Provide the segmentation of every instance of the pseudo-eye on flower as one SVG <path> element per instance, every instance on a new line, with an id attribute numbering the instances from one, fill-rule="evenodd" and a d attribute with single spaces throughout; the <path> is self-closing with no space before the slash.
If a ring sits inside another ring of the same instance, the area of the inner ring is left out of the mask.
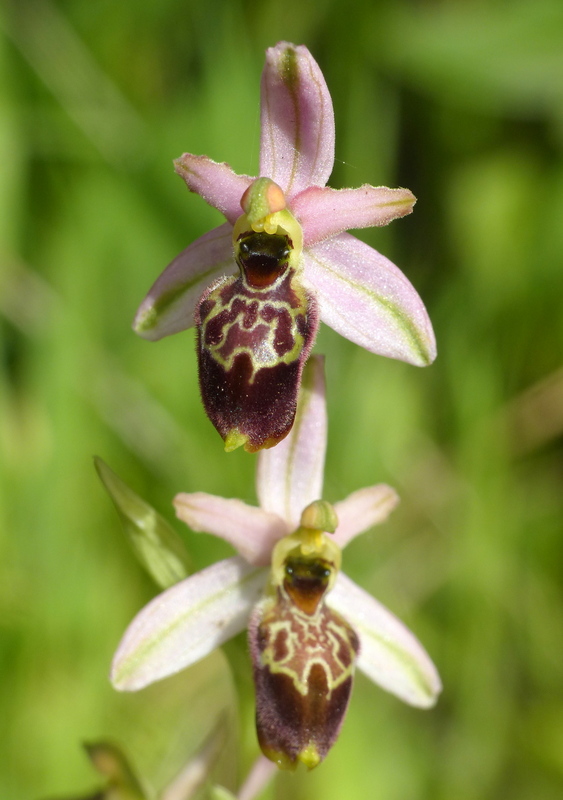
<path id="1" fill-rule="evenodd" d="M 357 491 L 333 507 L 321 500 L 326 436 L 326 412 L 321 358 L 314 356 L 306 367 L 295 424 L 287 438 L 277 447 L 259 454 L 257 477 L 258 509 L 242 502 L 201 493 L 178 495 L 175 500 L 176 514 L 193 529 L 222 537 L 240 552 L 176 584 L 149 603 L 131 623 L 113 659 L 112 680 L 116 688 L 132 692 L 198 661 L 237 633 L 248 628 L 256 691 L 256 718 L 258 738 L 263 753 L 281 767 L 294 768 L 301 762 L 311 769 L 324 758 L 337 737 L 345 715 L 356 666 L 379 685 L 415 707 L 433 706 L 442 686 L 435 667 L 415 636 L 394 616 L 340 571 L 341 550 L 352 538 L 386 518 L 397 502 L 395 491 L 382 484 Z"/>
<path id="2" fill-rule="evenodd" d="M 287 434 L 293 422 L 302 369 L 315 341 L 319 318 L 350 340 L 375 353 L 423 366 L 435 358 L 435 339 L 423 302 L 402 272 L 378 252 L 344 231 L 348 229 L 382 225 L 411 212 L 416 199 L 409 190 L 364 185 L 356 189 L 335 190 L 326 186 L 334 161 L 334 117 L 331 99 L 323 75 L 306 47 L 282 42 L 267 51 L 261 87 L 260 178 L 237 174 L 225 163 L 217 163 L 204 156 L 185 154 L 174 163 L 190 190 L 197 193 L 227 217 L 224 224 L 195 241 L 172 262 L 154 284 L 139 309 L 133 327 L 140 336 L 154 340 L 196 325 L 200 389 L 206 412 L 230 450 L 242 445 L 249 451 L 272 447 Z"/>

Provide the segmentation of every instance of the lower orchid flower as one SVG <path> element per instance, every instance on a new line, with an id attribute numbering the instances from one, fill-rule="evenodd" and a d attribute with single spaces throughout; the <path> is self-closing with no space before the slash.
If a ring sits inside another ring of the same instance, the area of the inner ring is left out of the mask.
<path id="1" fill-rule="evenodd" d="M 306 47 L 283 42 L 268 50 L 261 85 L 261 137 L 259 178 L 236 174 L 227 163 L 218 163 L 205 156 L 184 153 L 174 164 L 190 190 L 197 193 L 225 216 L 227 222 L 196 240 L 176 257 L 154 284 L 136 314 L 134 330 L 152 341 L 196 325 L 200 390 L 205 410 L 230 451 L 240 446 L 251 452 L 273 446 L 288 434 L 293 422 L 303 366 L 313 346 L 320 319 L 347 338 L 374 353 L 422 366 L 432 363 L 436 353 L 434 334 L 424 305 L 406 276 L 387 258 L 345 231 L 386 224 L 411 212 L 416 199 L 408 189 L 369 186 L 337 190 L 326 186 L 334 161 L 335 128 L 332 101 L 321 70 Z"/>
<path id="2" fill-rule="evenodd" d="M 242 502 L 201 493 L 178 495 L 175 500 L 177 515 L 193 529 L 222 537 L 237 548 L 239 555 L 223 560 L 172 586 L 146 606 L 131 623 L 115 655 L 111 676 L 115 688 L 134 691 L 191 665 L 242 630 L 248 627 L 256 690 L 258 739 L 263 753 L 281 767 L 295 768 L 300 761 L 310 768 L 321 762 L 336 739 L 346 711 L 356 666 L 381 687 L 413 706 L 432 707 L 441 689 L 440 678 L 430 658 L 413 634 L 393 615 L 340 571 L 341 549 L 358 534 L 385 520 L 398 501 L 394 490 L 383 484 L 361 489 L 333 506 L 321 500 L 327 427 L 322 359 L 313 357 L 305 372 L 294 428 L 277 448 L 260 453 L 257 474 L 258 509 Z"/>

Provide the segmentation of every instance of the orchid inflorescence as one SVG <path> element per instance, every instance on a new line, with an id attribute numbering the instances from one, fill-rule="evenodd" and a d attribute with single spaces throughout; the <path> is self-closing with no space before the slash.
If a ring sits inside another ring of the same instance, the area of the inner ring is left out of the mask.
<path id="1" fill-rule="evenodd" d="M 422 646 L 399 620 L 341 572 L 342 548 L 359 534 L 386 519 L 398 501 L 395 491 L 383 483 L 360 490 L 332 506 L 321 499 L 327 429 L 323 359 L 310 355 L 320 319 L 369 351 L 422 366 L 435 359 L 434 334 L 423 303 L 405 276 L 383 256 L 346 232 L 348 228 L 382 225 L 411 212 L 416 198 L 407 190 L 367 186 L 337 191 L 326 186 L 334 161 L 334 120 L 331 99 L 322 74 L 307 48 L 283 42 L 268 50 L 261 88 L 260 177 L 237 175 L 228 165 L 186 153 L 176 161 L 176 169 L 191 189 L 224 214 L 227 222 L 187 247 L 158 278 L 138 311 L 134 328 L 142 336 L 155 340 L 196 324 L 200 390 L 205 409 L 229 451 L 241 446 L 258 454 L 256 485 L 259 507 L 199 492 L 178 495 L 174 500 L 177 516 L 194 531 L 210 533 L 229 542 L 239 553 L 184 578 L 169 565 L 178 563 L 178 549 L 164 566 L 169 588 L 147 605 L 131 623 L 115 655 L 111 679 L 117 689 L 134 691 L 193 664 L 239 632 L 247 628 L 255 684 L 257 735 L 263 754 L 280 767 L 294 769 L 300 762 L 311 769 L 322 761 L 337 738 L 347 707 L 356 667 L 386 690 L 413 706 L 432 707 L 441 689 L 438 673 Z"/>

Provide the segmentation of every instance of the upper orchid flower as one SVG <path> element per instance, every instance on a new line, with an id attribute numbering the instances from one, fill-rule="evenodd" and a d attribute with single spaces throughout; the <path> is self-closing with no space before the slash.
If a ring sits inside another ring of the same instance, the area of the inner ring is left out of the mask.
<path id="1" fill-rule="evenodd" d="M 257 696 L 257 730 L 263 753 L 281 766 L 293 768 L 301 761 L 311 768 L 320 762 L 335 741 L 346 710 L 355 665 L 377 683 L 413 706 L 433 706 L 441 687 L 437 671 L 419 642 L 390 612 L 340 572 L 340 549 L 358 534 L 386 518 L 398 500 L 393 490 L 383 484 L 362 489 L 332 507 L 316 499 L 321 495 L 326 437 L 326 414 L 321 359 L 315 358 L 307 369 L 294 427 L 282 445 L 260 454 L 257 477 L 258 509 L 242 502 L 201 493 L 178 495 L 175 500 L 177 515 L 194 530 L 216 534 L 234 545 L 240 554 L 213 565 L 171 587 L 147 605 L 130 625 L 113 660 L 112 680 L 117 689 L 136 690 L 194 663 L 248 626 Z M 336 529 L 333 537 L 322 532 Z"/>
<path id="2" fill-rule="evenodd" d="M 261 84 L 261 125 L 260 178 L 235 174 L 226 163 L 216 163 L 207 157 L 185 154 L 174 163 L 187 186 L 224 214 L 227 221 L 186 248 L 158 278 L 140 307 L 133 326 L 138 334 L 153 341 L 197 324 L 200 385 L 206 411 L 230 450 L 243 444 L 249 452 L 274 445 L 287 434 L 293 422 L 302 368 L 313 345 L 320 318 L 345 337 L 375 353 L 423 366 L 435 358 L 435 339 L 423 302 L 402 272 L 378 252 L 344 231 L 348 229 L 384 225 L 411 212 L 416 199 L 409 190 L 364 185 L 356 189 L 335 190 L 325 186 L 333 168 L 335 135 L 332 103 L 323 75 L 306 47 L 282 42 L 268 50 Z"/>

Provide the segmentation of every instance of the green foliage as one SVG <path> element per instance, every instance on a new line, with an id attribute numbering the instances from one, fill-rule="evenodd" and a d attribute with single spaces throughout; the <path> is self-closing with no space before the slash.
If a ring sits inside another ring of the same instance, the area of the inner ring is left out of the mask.
<path id="1" fill-rule="evenodd" d="M 94 796 L 90 796 L 81 800 L 91 800 L 95 797 L 101 800 L 146 800 L 145 794 L 125 755 L 116 745 L 106 742 L 97 742 L 90 744 L 86 744 L 85 748 L 92 764 L 99 774 L 103 775 L 106 780 L 107 786 Z"/>
<path id="2" fill-rule="evenodd" d="M 95 457 L 94 462 L 99 478 L 113 501 L 122 523 L 124 531 L 138 559 L 160 588 L 166 589 L 189 575 L 189 557 L 183 542 L 170 525 L 158 512 L 138 495 L 108 467 L 102 459 Z"/>
<path id="3" fill-rule="evenodd" d="M 183 726 L 176 767 L 198 748 L 214 693 L 229 683 L 224 671 L 196 665 L 174 691 L 163 686 L 138 697 L 117 695 L 106 683 L 111 656 L 127 623 L 155 591 L 136 564 L 90 465 L 98 451 L 155 507 L 165 512 L 176 491 L 206 491 L 254 502 L 254 458 L 240 451 L 227 455 L 199 403 L 192 332 L 149 344 L 129 331 L 134 312 L 152 281 L 179 250 L 221 220 L 173 174 L 171 161 L 185 150 L 228 161 L 237 171 L 256 174 L 259 142 L 258 91 L 264 48 L 283 38 L 308 45 L 324 70 L 336 107 L 338 160 L 331 185 L 384 184 L 410 187 L 419 199 L 412 216 L 361 236 L 396 261 L 419 290 L 435 323 L 440 357 L 425 371 L 372 356 L 322 328 L 316 349 L 326 354 L 330 429 L 325 498 L 332 503 L 370 482 L 395 485 L 403 501 L 388 524 L 354 542 L 345 553 L 346 570 L 408 623 L 424 642 L 441 671 L 445 689 L 436 711 L 412 711 L 358 677 L 343 735 L 322 767 L 308 775 L 280 776 L 276 797 L 478 800 L 496 798 L 557 800 L 563 788 L 563 717 L 561 488 L 563 315 L 561 309 L 563 234 L 563 13 L 559 0 L 439 3 L 242 0 L 83 3 L 78 0 L 12 0 L 4 4 L 0 25 L 0 317 L 2 344 L 0 383 L 0 797 L 12 800 L 77 794 L 93 780 L 76 743 L 112 736 L 160 787 L 171 737 Z M 227 648 L 242 697 L 242 773 L 256 752 L 249 687 L 249 663 L 243 640 Z M 229 553 L 226 545 L 186 531 L 195 569 Z"/>

